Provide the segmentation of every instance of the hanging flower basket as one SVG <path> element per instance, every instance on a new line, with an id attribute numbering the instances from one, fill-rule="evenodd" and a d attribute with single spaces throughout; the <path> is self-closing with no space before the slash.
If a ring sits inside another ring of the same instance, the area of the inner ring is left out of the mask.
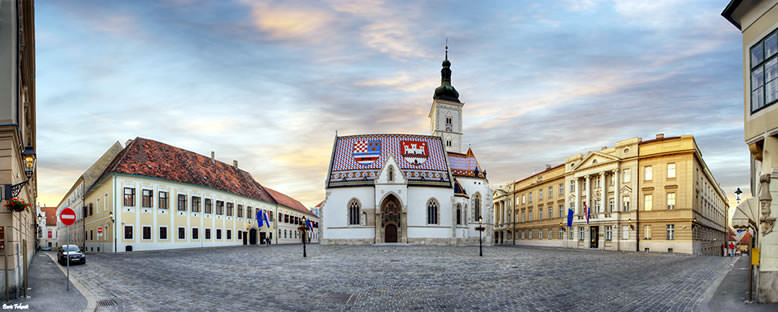
<path id="1" fill-rule="evenodd" d="M 15 198 L 8 200 L 5 205 L 7 209 L 8 209 L 15 212 L 28 211 L 29 211 L 30 204 L 26 203 L 22 200 Z"/>

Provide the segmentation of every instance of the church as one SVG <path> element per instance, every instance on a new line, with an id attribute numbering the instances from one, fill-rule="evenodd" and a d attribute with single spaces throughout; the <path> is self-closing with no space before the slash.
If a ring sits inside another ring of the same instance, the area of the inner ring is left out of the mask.
<path id="1" fill-rule="evenodd" d="M 474 153 L 469 147 L 465 150 L 463 141 L 462 114 L 464 103 L 459 100 L 459 94 L 451 83 L 451 71 L 446 49 L 446 56 L 442 64 L 441 85 L 435 89 L 429 116 L 431 128 L 430 135 L 412 134 L 366 134 L 335 137 L 326 183 L 326 198 L 321 207 L 321 244 L 363 244 L 401 243 L 427 245 L 459 245 L 478 244 L 480 233 L 485 244 L 491 242 L 491 217 L 492 201 L 486 170 L 480 166 Z M 475 229 L 481 224 L 487 228 L 482 234 Z"/>

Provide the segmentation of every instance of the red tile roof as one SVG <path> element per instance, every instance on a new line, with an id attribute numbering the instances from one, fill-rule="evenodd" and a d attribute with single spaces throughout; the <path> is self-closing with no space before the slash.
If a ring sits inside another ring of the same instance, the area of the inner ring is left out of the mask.
<path id="1" fill-rule="evenodd" d="M 745 245 L 750 246 L 751 242 L 751 236 L 750 232 L 746 232 L 737 244 L 740 245 Z"/>
<path id="2" fill-rule="evenodd" d="M 105 170 L 100 179 L 112 172 L 126 174 L 152 177 L 204 186 L 247 197 L 272 203 L 276 202 L 260 184 L 247 172 L 219 161 L 211 162 L 211 158 L 189 151 L 153 140 L 138 137 L 130 142 Z"/>
<path id="3" fill-rule="evenodd" d="M 305 207 L 302 203 L 295 199 L 287 195 L 267 187 L 265 188 L 269 193 L 276 201 L 279 204 L 287 207 L 313 216 L 313 213 Z"/>
<path id="4" fill-rule="evenodd" d="M 49 226 L 56 226 L 57 224 L 57 217 L 58 219 L 57 212 L 57 207 L 41 207 L 41 211 L 45 212 L 46 218 L 46 225 Z"/>

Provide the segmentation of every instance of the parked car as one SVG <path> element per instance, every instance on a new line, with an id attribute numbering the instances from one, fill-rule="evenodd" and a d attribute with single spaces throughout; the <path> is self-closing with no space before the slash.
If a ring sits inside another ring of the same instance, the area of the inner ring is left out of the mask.
<path id="1" fill-rule="evenodd" d="M 51 251 L 51 247 L 43 247 L 42 246 L 41 251 Z"/>
<path id="2" fill-rule="evenodd" d="M 79 247 L 75 245 L 64 245 L 61 247 L 59 247 L 57 257 L 58 255 L 58 263 L 65 266 L 66 256 L 71 264 L 77 263 L 84 264 L 86 263 L 86 259 L 85 255 L 81 252 Z"/>

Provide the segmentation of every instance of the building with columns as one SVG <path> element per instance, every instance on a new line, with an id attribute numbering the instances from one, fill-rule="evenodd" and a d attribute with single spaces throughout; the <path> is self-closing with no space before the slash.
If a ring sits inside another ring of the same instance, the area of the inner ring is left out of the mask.
<path id="1" fill-rule="evenodd" d="M 618 142 L 612 147 L 568 157 L 564 163 L 512 183 L 515 225 L 503 227 L 505 232 L 513 232 L 516 244 L 609 250 L 685 253 L 699 255 L 719 255 L 720 245 L 726 237 L 727 200 L 702 158 L 693 136 L 686 136 L 665 138 L 661 133 L 655 139 L 644 141 L 638 137 Z M 505 195 L 497 198 L 494 207 L 509 206 L 507 192 L 497 190 Z M 509 220 L 509 214 L 502 212 L 503 216 L 494 216 L 498 220 Z M 572 219 L 568 227 L 567 217 L 572 211 Z M 495 229 L 501 225 L 496 222 Z"/>

